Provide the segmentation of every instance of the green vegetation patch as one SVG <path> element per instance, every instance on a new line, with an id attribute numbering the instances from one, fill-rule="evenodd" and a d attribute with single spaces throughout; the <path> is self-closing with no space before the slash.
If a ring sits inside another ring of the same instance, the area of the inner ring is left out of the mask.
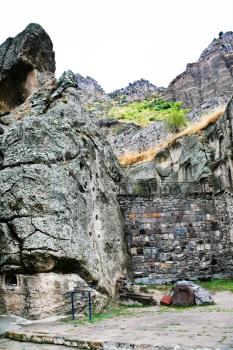
<path id="1" fill-rule="evenodd" d="M 144 126 L 156 121 L 165 121 L 169 129 L 176 131 L 187 125 L 187 119 L 186 117 L 188 110 L 182 108 L 182 102 L 169 102 L 157 97 L 158 98 L 152 98 L 141 101 L 132 102 L 124 106 L 119 106 L 113 107 L 109 110 L 108 115 L 109 117 L 124 121 L 133 122 L 139 125 Z"/>
<path id="2" fill-rule="evenodd" d="M 228 291 L 233 292 L 233 279 L 213 279 L 209 281 L 192 281 L 196 284 L 199 285 L 205 289 L 215 292 Z M 147 285 L 148 289 L 153 289 L 164 292 L 165 293 L 170 291 L 174 286 L 173 284 L 165 284 L 163 285 Z M 138 284 L 141 285 L 143 284 Z"/>
<path id="3" fill-rule="evenodd" d="M 201 282 L 199 280 L 198 284 L 204 288 L 205 288 L 211 291 L 215 292 L 228 291 L 233 292 L 233 279 L 213 279 L 213 280 Z"/>

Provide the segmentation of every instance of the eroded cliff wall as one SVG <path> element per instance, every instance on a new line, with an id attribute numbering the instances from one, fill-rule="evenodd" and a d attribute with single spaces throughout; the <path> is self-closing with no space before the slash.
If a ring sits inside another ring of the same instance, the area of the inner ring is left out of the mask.
<path id="1" fill-rule="evenodd" d="M 66 293 L 77 287 L 92 285 L 96 290 L 96 297 L 101 305 L 114 295 L 116 280 L 126 272 L 126 256 L 120 208 L 117 200 L 116 185 L 122 178 L 122 172 L 109 145 L 99 132 L 98 125 L 80 108 L 76 77 L 72 72 L 68 71 L 53 86 L 41 87 L 28 97 L 25 102 L 1 117 L 0 154 L 0 260 L 1 280 L 0 293 L 2 297 L 0 305 L 0 312 L 9 312 L 32 318 L 37 318 L 68 311 L 69 306 L 66 299 Z M 48 292 L 45 299 L 46 283 Z"/>
<path id="2" fill-rule="evenodd" d="M 233 92 L 233 32 L 228 32 L 224 33 L 220 33 L 219 38 L 213 40 L 213 41 L 203 52 L 197 62 L 187 64 L 186 70 L 175 78 L 169 85 L 165 93 L 165 98 L 170 100 L 183 101 L 185 107 L 193 108 L 210 98 L 225 95 L 230 96 Z"/>

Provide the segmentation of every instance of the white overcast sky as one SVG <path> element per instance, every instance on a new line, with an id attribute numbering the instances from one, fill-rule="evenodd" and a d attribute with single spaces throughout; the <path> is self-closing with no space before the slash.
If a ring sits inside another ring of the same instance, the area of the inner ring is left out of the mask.
<path id="1" fill-rule="evenodd" d="M 64 0 L 2 0 L 0 5 L 0 43 L 10 36 L 14 36 L 32 21 L 41 24 L 51 37 L 56 54 L 57 78 L 65 70 L 70 69 L 83 75 L 89 75 L 97 80 L 107 92 L 120 88 L 137 79 L 144 78 L 159 86 L 167 86 L 169 82 L 185 69 L 187 63 L 197 60 L 204 48 L 216 37 L 220 31 L 233 31 L 233 0 Z"/>

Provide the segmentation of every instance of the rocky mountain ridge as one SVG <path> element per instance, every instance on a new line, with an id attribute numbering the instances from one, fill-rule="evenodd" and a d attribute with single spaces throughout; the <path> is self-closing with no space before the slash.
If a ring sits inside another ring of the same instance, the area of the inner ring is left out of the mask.
<path id="1" fill-rule="evenodd" d="M 231 53 L 233 50 L 233 41 L 232 43 L 233 37 L 233 33 L 232 31 L 228 31 L 224 33 L 222 32 L 219 33 L 219 37 L 218 38 L 214 38 L 211 44 L 204 50 L 200 56 L 199 61 L 203 60 L 204 59 L 208 59 L 210 54 L 212 54 L 216 51 L 220 51 L 222 53 Z"/>
<path id="2" fill-rule="evenodd" d="M 137 80 L 129 84 L 125 87 L 120 89 L 114 90 L 113 92 L 107 93 L 103 89 L 94 78 L 88 76 L 84 77 L 77 72 L 76 77 L 78 85 L 78 89 L 81 91 L 82 100 L 84 103 L 88 102 L 101 101 L 107 99 L 111 99 L 120 103 L 129 103 L 135 101 L 140 101 L 145 99 L 151 96 L 157 95 L 159 93 L 163 93 L 165 89 L 162 87 L 158 87 L 151 83 L 147 80 L 143 79 Z"/>
<path id="3" fill-rule="evenodd" d="M 187 64 L 186 70 L 175 78 L 169 85 L 165 93 L 165 98 L 169 100 L 176 100 L 184 102 L 184 106 L 192 108 L 195 107 L 209 98 L 220 96 L 224 94 L 230 97 L 233 92 L 233 32 L 227 32 L 225 33 L 219 33 L 219 38 L 213 40 L 211 44 L 204 50 L 197 62 Z"/>
<path id="4" fill-rule="evenodd" d="M 0 47 L 0 113 L 10 112 L 10 110 L 23 103 L 30 94 L 35 91 L 38 87 L 48 83 L 49 80 L 54 79 L 53 73 L 55 72 L 55 54 L 53 50 L 53 45 L 51 39 L 41 26 L 37 24 L 29 24 L 25 29 L 14 38 L 8 38 Z"/>
<path id="5" fill-rule="evenodd" d="M 186 71 L 174 79 L 169 85 L 167 89 L 157 87 L 144 79 L 133 82 L 126 87 L 115 91 L 109 94 L 102 94 L 101 98 L 94 100 L 86 100 L 83 106 L 87 111 L 91 113 L 100 120 L 99 123 L 117 155 L 121 155 L 134 152 L 140 152 L 153 146 L 168 137 L 170 133 L 164 122 L 153 122 L 145 128 L 138 127 L 126 120 L 108 120 L 111 109 L 127 105 L 135 101 L 142 101 L 152 96 L 157 97 L 161 97 L 166 100 L 181 101 L 191 109 L 187 115 L 187 118 L 191 123 L 199 120 L 204 116 L 211 113 L 216 110 L 226 108 L 227 105 L 233 92 L 233 32 L 227 32 L 225 33 L 220 33 L 218 39 L 214 39 L 210 45 L 205 49 L 196 63 L 188 64 Z M 84 88 L 82 93 L 88 95 Z"/>
<path id="6" fill-rule="evenodd" d="M 118 89 L 110 93 L 109 94 L 109 95 L 112 99 L 117 101 L 121 101 L 121 103 L 129 103 L 135 101 L 140 101 L 152 96 L 158 95 L 163 93 L 165 89 L 162 87 L 158 87 L 151 83 L 147 80 L 143 79 L 139 79 L 131 83 L 129 83 L 129 85 L 124 88 Z"/>
<path id="7" fill-rule="evenodd" d="M 80 100 L 82 104 L 92 103 L 96 101 L 105 102 L 109 100 L 108 96 L 103 89 L 98 83 L 96 80 L 89 76 L 83 77 L 81 74 L 77 73 L 76 75 L 76 79 L 78 87 L 79 92 Z"/>

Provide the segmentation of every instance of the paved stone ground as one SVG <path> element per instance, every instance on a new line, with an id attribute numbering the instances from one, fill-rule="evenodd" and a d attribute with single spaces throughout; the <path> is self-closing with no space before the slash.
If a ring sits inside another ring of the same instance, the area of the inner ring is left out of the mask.
<path id="1" fill-rule="evenodd" d="M 25 343 L 14 341 L 13 341 L 6 339 L 0 339 L 0 350 L 74 350 L 74 348 L 63 346 L 55 345 L 37 344 L 29 343 Z M 78 350 L 77 347 L 76 350 Z"/>
<path id="2" fill-rule="evenodd" d="M 165 308 L 157 306 L 143 309 L 133 309 L 133 315 L 104 320 L 97 323 L 80 325 L 78 324 L 69 324 L 59 321 L 48 323 L 41 323 L 25 325 L 15 331 L 26 333 L 41 334 L 45 336 L 52 335 L 67 336 L 81 340 L 123 342 L 128 343 L 161 345 L 166 346 L 176 344 L 180 345 L 184 347 L 197 348 L 227 349 L 228 350 L 233 349 L 233 294 L 229 292 L 216 293 L 214 297 L 216 305 L 189 308 L 179 310 L 172 308 Z M 16 350 L 35 348 L 17 347 L 6 347 L 2 349 Z M 39 349 L 44 349 L 40 346 Z"/>

